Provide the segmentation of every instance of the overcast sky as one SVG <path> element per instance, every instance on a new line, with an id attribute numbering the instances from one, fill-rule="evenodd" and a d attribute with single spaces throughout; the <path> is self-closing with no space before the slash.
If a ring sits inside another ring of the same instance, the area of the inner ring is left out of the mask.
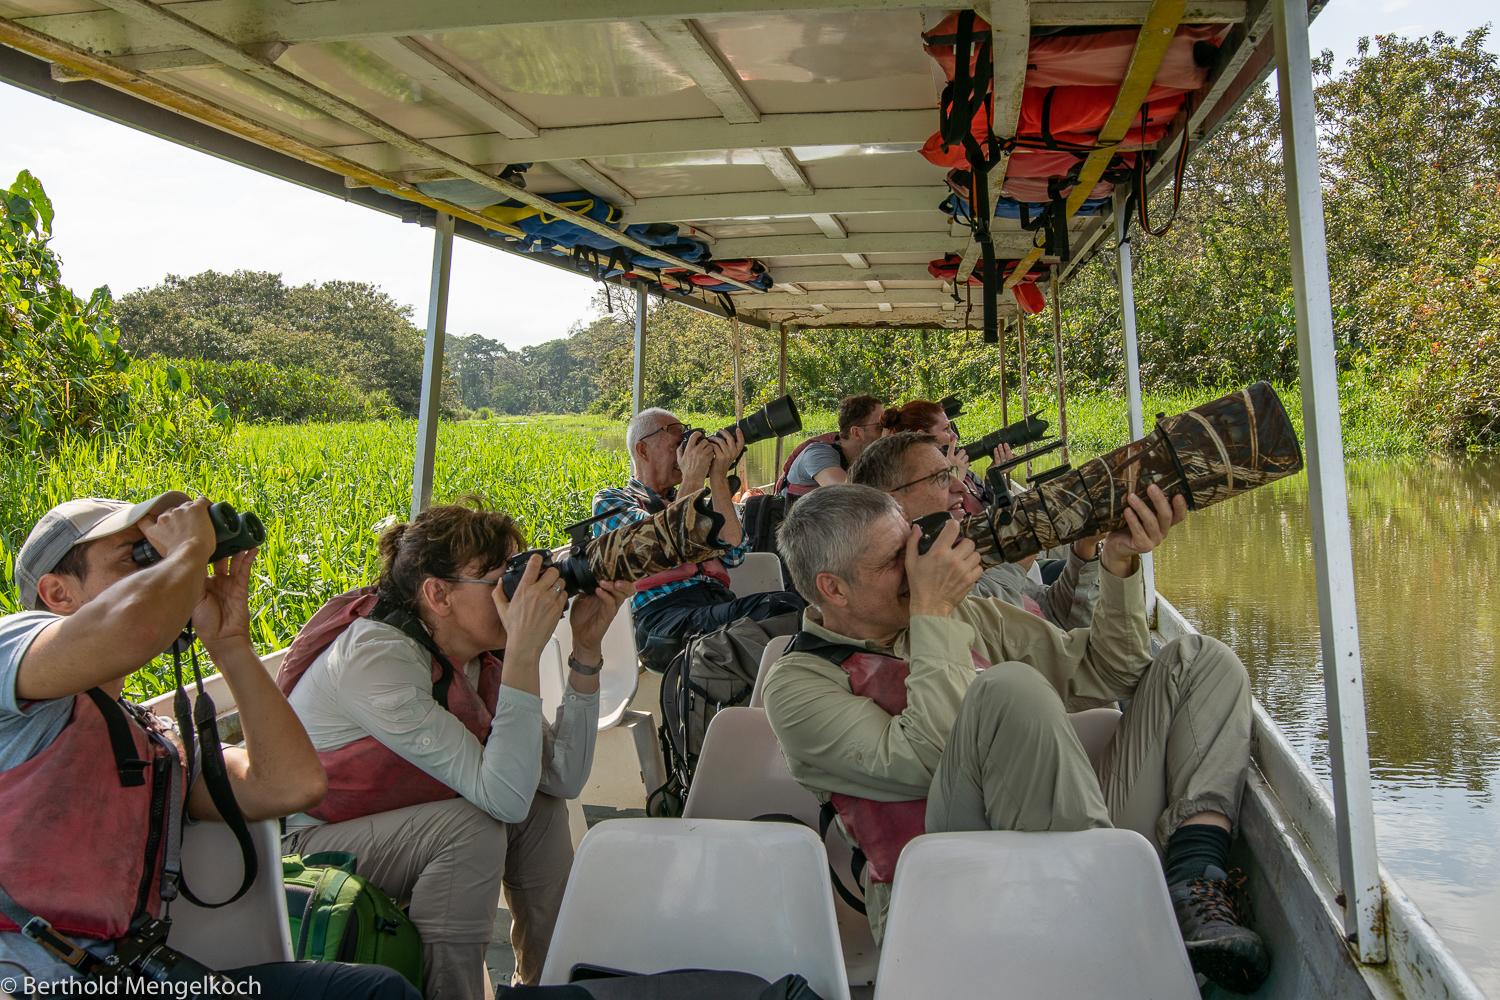
<path id="1" fill-rule="evenodd" d="M 370 281 L 413 309 L 419 326 L 425 321 L 432 232 L 319 194 L 0 84 L 0 179 L 6 186 L 22 167 L 40 176 L 58 209 L 54 245 L 64 259 L 66 281 L 83 294 L 104 283 L 117 295 L 160 282 L 166 275 L 244 269 L 280 272 L 289 284 L 336 279 Z M 588 316 L 593 282 L 458 239 L 455 250 L 449 321 L 450 333 L 482 333 L 515 348 L 563 336 L 574 321 Z M 1358 36 L 1388 33 L 1414 36 L 1440 30 L 1457 35 L 1497 17 L 1493 0 L 1332 0 L 1312 26 L 1312 50 L 1332 49 L 1340 65 L 1355 53 Z M 1500 52 L 1500 41 L 1492 34 L 1486 47 Z"/>

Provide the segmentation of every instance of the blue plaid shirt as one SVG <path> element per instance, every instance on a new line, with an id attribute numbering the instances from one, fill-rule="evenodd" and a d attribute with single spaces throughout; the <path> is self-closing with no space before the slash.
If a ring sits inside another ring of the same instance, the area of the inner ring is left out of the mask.
<path id="1" fill-rule="evenodd" d="M 593 514 L 598 515 L 613 509 L 621 509 L 620 513 L 593 525 L 592 530 L 596 537 L 630 523 L 642 520 L 664 509 L 676 496 L 675 487 L 665 499 L 632 477 L 625 487 L 607 487 L 597 493 L 593 502 Z M 640 610 L 650 603 L 685 588 L 717 580 L 701 572 L 692 576 L 637 593 L 632 600 L 632 611 Z M 725 568 L 741 565 L 748 550 L 746 541 L 742 539 L 742 543 L 719 557 Z"/>

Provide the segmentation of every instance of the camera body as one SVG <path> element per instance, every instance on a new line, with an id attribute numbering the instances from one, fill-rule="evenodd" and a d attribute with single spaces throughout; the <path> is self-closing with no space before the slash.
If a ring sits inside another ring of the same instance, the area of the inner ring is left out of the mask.
<path id="1" fill-rule="evenodd" d="M 789 394 L 768 403 L 763 407 L 732 425 L 717 432 L 729 439 L 737 429 L 743 433 L 746 447 L 762 440 L 794 433 L 801 430 L 802 425 L 797 407 Z M 705 428 L 685 428 L 678 447 L 685 446 L 696 432 L 709 436 Z"/>
<path id="2" fill-rule="evenodd" d="M 210 564 L 259 546 L 266 539 L 266 531 L 258 516 L 252 512 L 239 513 L 229 502 L 216 502 L 209 506 L 208 513 L 215 532 L 216 548 L 208 560 Z M 136 542 L 132 548 L 132 559 L 139 566 L 148 566 L 160 561 L 163 557 L 147 539 Z"/>
<path id="3" fill-rule="evenodd" d="M 211 983 L 232 985 L 232 981 L 165 944 L 172 922 L 168 919 L 153 919 L 133 927 L 126 937 L 117 942 L 113 953 L 96 964 L 90 972 L 96 978 L 134 980 L 155 983 Z"/>
<path id="4" fill-rule="evenodd" d="M 918 553 L 924 555 L 928 552 L 945 526 L 954 519 L 949 511 L 943 510 L 917 518 L 911 522 L 920 529 L 922 534 L 918 541 Z"/>

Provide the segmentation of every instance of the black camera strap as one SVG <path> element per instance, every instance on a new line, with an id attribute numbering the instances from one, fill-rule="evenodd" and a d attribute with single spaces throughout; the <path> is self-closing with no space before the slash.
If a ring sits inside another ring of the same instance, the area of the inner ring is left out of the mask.
<path id="1" fill-rule="evenodd" d="M 186 761 L 199 760 L 203 779 L 215 807 L 237 840 L 242 854 L 244 873 L 241 885 L 230 898 L 216 903 L 204 903 L 190 890 L 184 874 L 178 876 L 182 895 L 198 906 L 210 909 L 221 907 L 236 901 L 248 891 L 258 875 L 258 860 L 253 840 L 228 778 L 217 726 L 216 707 L 204 688 L 196 651 L 196 637 L 190 622 L 172 648 L 177 691 L 173 702 L 180 736 L 184 744 Z M 190 723 L 188 699 L 183 685 L 181 656 L 184 649 L 189 651 L 196 684 L 196 695 L 192 705 Z M 181 823 L 176 823 L 170 835 L 180 851 Z M 194 732 L 197 739 L 197 754 L 195 759 L 193 747 Z M 173 808 L 180 809 L 181 795 Z M 175 853 L 169 846 L 169 858 Z"/>

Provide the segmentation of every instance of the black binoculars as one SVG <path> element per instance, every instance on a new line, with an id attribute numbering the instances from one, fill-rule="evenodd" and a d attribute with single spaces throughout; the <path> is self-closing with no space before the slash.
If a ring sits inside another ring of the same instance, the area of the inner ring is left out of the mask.
<path id="1" fill-rule="evenodd" d="M 216 548 L 207 561 L 211 564 L 259 546 L 267 538 L 264 526 L 256 514 L 252 512 L 239 513 L 229 502 L 216 502 L 209 506 L 208 513 L 215 532 Z M 160 561 L 163 557 L 147 539 L 136 542 L 132 548 L 132 559 L 138 566 L 148 566 Z"/>
<path id="2" fill-rule="evenodd" d="M 802 424 L 796 405 L 789 394 L 768 403 L 758 410 L 746 416 L 735 424 L 722 429 L 718 433 L 730 439 L 736 430 L 743 432 L 745 446 L 764 440 L 793 433 L 801 430 Z M 701 433 L 709 437 L 705 429 L 689 427 L 684 430 L 680 444 L 685 446 L 694 433 Z"/>

